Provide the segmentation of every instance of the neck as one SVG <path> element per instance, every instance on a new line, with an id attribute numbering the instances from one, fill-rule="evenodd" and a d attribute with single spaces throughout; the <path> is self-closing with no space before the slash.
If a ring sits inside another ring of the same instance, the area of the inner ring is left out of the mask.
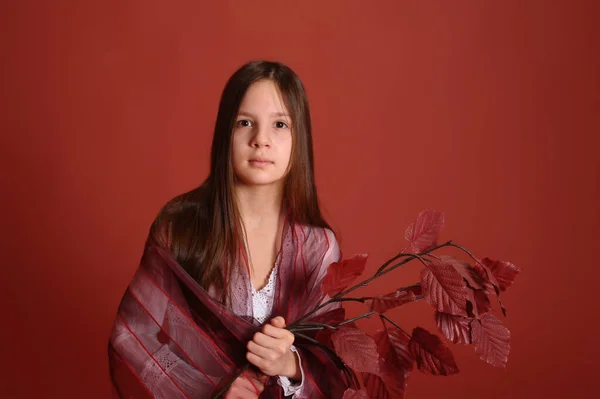
<path id="1" fill-rule="evenodd" d="M 266 224 L 272 223 L 273 219 L 278 219 L 282 213 L 283 187 L 271 185 L 257 186 L 237 185 L 235 189 L 238 207 L 242 221 L 247 228 L 258 228 Z"/>

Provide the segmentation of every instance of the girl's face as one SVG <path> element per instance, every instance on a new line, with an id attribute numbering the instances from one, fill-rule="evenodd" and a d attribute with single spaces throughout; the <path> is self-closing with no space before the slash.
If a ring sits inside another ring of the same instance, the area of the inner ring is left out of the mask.
<path id="1" fill-rule="evenodd" d="M 291 117 L 283 102 L 276 84 L 270 80 L 261 80 L 252 84 L 248 89 L 241 103 L 234 128 L 232 140 L 232 158 L 233 168 L 239 184 L 252 185 L 264 185 L 283 184 L 290 160 L 292 147 Z"/>

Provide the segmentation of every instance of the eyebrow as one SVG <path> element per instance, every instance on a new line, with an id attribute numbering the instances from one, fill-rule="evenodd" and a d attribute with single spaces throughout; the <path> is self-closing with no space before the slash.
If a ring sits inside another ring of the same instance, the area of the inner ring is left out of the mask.
<path id="1" fill-rule="evenodd" d="M 290 115 L 284 112 L 275 112 L 270 114 L 272 115 L 270 116 L 281 117 L 290 117 Z M 238 116 L 248 116 L 254 118 L 256 118 L 256 115 L 255 115 L 250 112 L 246 111 L 242 111 L 238 113 Z"/>

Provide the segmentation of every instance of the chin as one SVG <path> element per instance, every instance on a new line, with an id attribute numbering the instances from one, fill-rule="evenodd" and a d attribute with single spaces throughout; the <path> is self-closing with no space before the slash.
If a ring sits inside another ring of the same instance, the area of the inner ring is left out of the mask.
<path id="1" fill-rule="evenodd" d="M 283 177 L 277 177 L 255 176 L 242 176 L 238 178 L 241 184 L 249 186 L 265 186 L 283 184 Z"/>

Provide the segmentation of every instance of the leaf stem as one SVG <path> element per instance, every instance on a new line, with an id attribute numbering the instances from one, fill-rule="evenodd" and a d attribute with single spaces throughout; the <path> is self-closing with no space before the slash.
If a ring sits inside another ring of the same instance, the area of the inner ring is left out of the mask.
<path id="1" fill-rule="evenodd" d="M 354 298 L 350 297 L 351 298 L 336 298 L 332 299 L 332 302 L 349 302 L 351 301 L 364 303 L 365 299 L 371 299 L 367 297 L 358 298 Z"/>
<path id="2" fill-rule="evenodd" d="M 368 318 L 377 312 L 370 311 L 372 312 L 368 312 L 361 315 L 348 320 L 342 322 L 336 325 L 336 327 L 340 327 L 346 324 L 352 323 L 353 322 L 364 318 Z"/>
<path id="3" fill-rule="evenodd" d="M 325 328 L 329 329 L 333 329 L 336 330 L 337 328 L 328 324 L 315 322 L 306 322 L 304 323 L 300 323 L 295 326 L 298 327 L 311 327 L 316 326 Z"/>
<path id="4" fill-rule="evenodd" d="M 396 323 L 385 315 L 383 314 L 382 314 L 379 316 L 383 319 L 384 319 L 390 323 L 398 329 L 408 337 L 409 337 L 410 339 L 411 335 L 407 333 Z"/>
<path id="5" fill-rule="evenodd" d="M 335 302 L 342 302 L 348 298 L 342 298 L 347 294 L 363 286 L 365 286 L 375 279 L 380 277 L 385 274 L 390 272 L 414 259 L 417 259 L 425 265 L 425 261 L 422 257 L 438 249 L 448 246 L 457 246 L 451 240 L 431 248 L 419 254 L 407 254 L 402 252 L 385 262 L 372 277 L 370 277 L 339 293 L 332 298 L 317 306 L 313 310 L 296 320 L 290 327 L 294 327 L 302 321 L 313 315 L 319 310 L 328 305 Z M 409 259 L 405 259 L 397 263 L 386 269 L 387 266 L 400 257 L 406 257 Z"/>
<path id="6" fill-rule="evenodd" d="M 461 250 L 467 254 L 474 260 L 478 263 L 480 264 L 480 261 L 474 257 L 474 255 L 468 250 L 460 245 L 453 243 L 449 243 L 450 246 L 457 248 Z"/>
<path id="7" fill-rule="evenodd" d="M 378 269 L 374 276 L 379 276 L 384 274 L 394 269 L 398 266 L 402 264 L 404 264 L 413 259 L 417 259 L 420 260 L 423 265 L 426 266 L 425 262 L 426 258 L 425 260 L 421 255 L 415 254 L 402 254 L 398 256 L 404 257 L 408 257 L 413 258 L 406 261 L 404 261 L 399 264 L 391 266 L 389 270 L 385 270 L 389 263 L 387 262 Z"/>
<path id="8" fill-rule="evenodd" d="M 319 326 L 315 326 L 311 327 L 296 327 L 288 330 L 295 334 L 299 332 L 300 332 L 321 331 L 326 329 L 326 328 Z"/>

